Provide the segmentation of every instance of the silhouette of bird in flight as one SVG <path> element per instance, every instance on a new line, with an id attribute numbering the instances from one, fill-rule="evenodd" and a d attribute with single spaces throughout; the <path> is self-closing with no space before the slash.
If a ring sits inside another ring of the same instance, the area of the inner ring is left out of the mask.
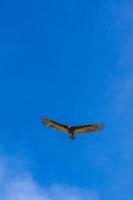
<path id="1" fill-rule="evenodd" d="M 70 126 L 64 125 L 60 123 L 54 121 L 46 118 L 44 118 L 43 120 L 42 118 L 42 123 L 48 126 L 49 127 L 53 128 L 59 131 L 61 131 L 65 133 L 69 133 L 69 135 L 70 139 L 74 139 L 75 138 L 75 134 L 83 134 L 92 132 L 96 132 L 101 130 L 103 129 L 103 125 L 101 124 L 93 124 L 78 126 Z"/>

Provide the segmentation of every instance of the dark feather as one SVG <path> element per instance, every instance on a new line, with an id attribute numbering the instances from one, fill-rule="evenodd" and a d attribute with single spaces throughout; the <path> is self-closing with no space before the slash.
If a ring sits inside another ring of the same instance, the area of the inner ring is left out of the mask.
<path id="1" fill-rule="evenodd" d="M 68 126 L 64 125 L 49 119 L 43 119 L 42 122 L 49 127 L 56 129 L 56 130 L 66 132 L 64 133 L 68 132 Z"/>
<path id="2" fill-rule="evenodd" d="M 89 125 L 77 126 L 71 127 L 73 128 L 75 133 L 80 133 L 78 134 L 87 133 L 99 131 L 103 128 L 103 125 L 101 124 L 92 124 L 94 125 Z"/>

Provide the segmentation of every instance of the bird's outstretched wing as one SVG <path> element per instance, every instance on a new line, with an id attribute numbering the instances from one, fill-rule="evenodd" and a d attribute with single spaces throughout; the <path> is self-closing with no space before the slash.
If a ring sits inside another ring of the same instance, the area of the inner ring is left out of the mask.
<path id="1" fill-rule="evenodd" d="M 56 129 L 56 130 L 66 132 L 64 133 L 68 132 L 68 126 L 61 124 L 52 120 L 45 118 L 47 119 L 42 119 L 43 124 L 47 125 L 49 127 Z"/>
<path id="2" fill-rule="evenodd" d="M 100 131 L 102 128 L 103 130 L 103 125 L 101 124 L 95 124 L 91 125 L 87 125 L 79 126 L 74 126 L 73 128 L 75 133 L 79 133 L 80 134 L 93 132 Z"/>

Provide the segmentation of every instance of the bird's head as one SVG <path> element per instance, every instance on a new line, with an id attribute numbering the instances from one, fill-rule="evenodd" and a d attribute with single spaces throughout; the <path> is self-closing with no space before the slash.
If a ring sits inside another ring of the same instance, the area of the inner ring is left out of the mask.
<path id="1" fill-rule="evenodd" d="M 74 134 L 71 134 L 69 135 L 70 139 L 75 139 L 75 138 Z"/>

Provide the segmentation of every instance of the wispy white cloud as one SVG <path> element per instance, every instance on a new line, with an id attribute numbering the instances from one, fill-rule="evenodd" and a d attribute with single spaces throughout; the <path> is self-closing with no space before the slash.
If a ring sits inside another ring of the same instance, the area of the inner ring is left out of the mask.
<path id="1" fill-rule="evenodd" d="M 122 199 L 120 200 L 128 199 L 132 199 L 132 189 L 133 181 L 131 177 L 133 173 L 132 164 L 133 166 L 133 156 L 132 158 L 133 150 L 132 142 L 133 140 L 133 128 L 132 123 L 133 111 L 132 106 L 133 108 L 133 36 L 132 38 L 133 32 L 133 1 L 122 1 L 116 2 L 112 1 L 111 8 L 111 12 L 114 19 L 114 25 L 113 27 L 116 33 L 115 37 L 118 37 L 119 42 L 118 55 L 115 67 L 116 71 L 110 79 L 111 80 L 107 89 L 109 98 L 109 107 L 111 107 L 110 112 L 112 114 L 114 121 L 114 128 L 112 133 L 114 138 L 116 139 L 115 135 L 118 135 L 117 140 L 113 145 L 114 150 L 118 156 L 117 163 L 112 163 L 115 165 L 115 169 L 112 175 L 112 180 L 109 185 L 106 189 L 106 195 L 107 195 L 106 199 Z"/>
<path id="2" fill-rule="evenodd" d="M 51 200 L 56 200 L 60 199 L 67 200 L 82 200 L 86 199 L 91 200 L 98 199 L 97 195 L 94 192 L 88 191 L 85 189 L 83 189 L 75 187 L 66 187 L 58 186 L 59 185 L 51 187 L 49 191 L 51 198 Z"/>
<path id="3" fill-rule="evenodd" d="M 30 173 L 25 170 L 25 172 L 17 172 L 18 170 L 14 167 L 16 166 L 12 166 L 12 168 L 9 168 L 10 164 L 10 158 L 6 159 L 3 157 L 4 158 L 0 158 L 0 187 L 1 191 L 0 195 L 0 199 L 9 200 L 60 200 L 86 200 L 84 199 L 91 200 L 98 200 L 98 198 L 97 194 L 93 192 L 86 189 L 81 189 L 81 188 L 65 186 L 54 184 L 50 187 L 45 187 L 41 186 L 35 181 Z"/>

